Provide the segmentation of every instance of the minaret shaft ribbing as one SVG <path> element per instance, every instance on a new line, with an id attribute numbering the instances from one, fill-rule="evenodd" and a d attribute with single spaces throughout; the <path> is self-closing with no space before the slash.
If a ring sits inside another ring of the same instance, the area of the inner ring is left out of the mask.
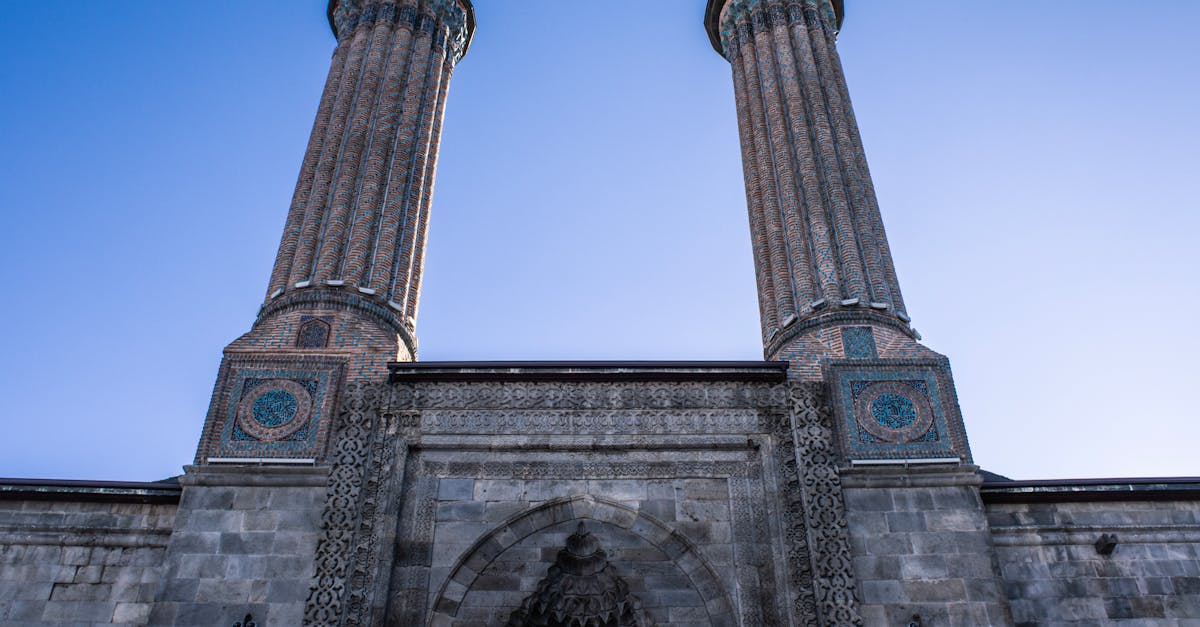
<path id="1" fill-rule="evenodd" d="M 779 357 L 782 342 L 800 329 L 821 326 L 833 313 L 840 322 L 859 314 L 908 334 L 907 317 L 834 43 L 837 25 L 830 0 L 728 0 L 719 13 L 720 44 L 732 67 L 760 301 L 763 337 L 769 357 Z"/>
<path id="2" fill-rule="evenodd" d="M 466 49 L 468 7 L 453 0 L 345 0 L 335 3 L 331 14 L 338 41 L 268 288 L 268 306 L 301 290 L 332 290 L 376 301 L 400 324 L 412 328 L 415 320 L 424 248 L 446 92 L 454 64 Z"/>

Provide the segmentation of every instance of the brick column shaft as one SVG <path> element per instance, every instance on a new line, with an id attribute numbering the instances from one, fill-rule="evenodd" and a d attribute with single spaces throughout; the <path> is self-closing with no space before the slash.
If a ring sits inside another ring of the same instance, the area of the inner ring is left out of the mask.
<path id="1" fill-rule="evenodd" d="M 470 4 L 454 0 L 333 0 L 329 15 L 338 40 L 268 287 L 265 314 L 281 309 L 280 303 L 299 298 L 301 292 L 324 292 L 334 299 L 356 298 L 373 301 L 411 334 L 415 322 L 420 277 L 446 91 L 454 65 L 466 51 L 471 25 Z M 315 297 L 304 293 L 304 301 L 311 302 Z"/>
<path id="2" fill-rule="evenodd" d="M 901 345 L 913 354 L 920 353 L 904 305 L 835 45 L 841 3 L 830 0 L 712 0 L 709 4 L 709 32 L 732 68 L 760 302 L 763 343 L 767 357 L 795 362 L 803 378 L 816 377 L 820 357 L 841 357 L 838 329 L 845 324 L 876 326 L 883 346 Z"/>

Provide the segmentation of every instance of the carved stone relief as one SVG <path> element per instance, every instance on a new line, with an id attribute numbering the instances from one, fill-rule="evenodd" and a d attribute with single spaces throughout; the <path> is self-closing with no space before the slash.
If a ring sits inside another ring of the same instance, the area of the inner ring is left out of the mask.
<path id="1" fill-rule="evenodd" d="M 505 627 L 654 627 L 654 621 L 643 611 L 641 599 L 630 592 L 628 583 L 618 574 L 594 535 L 580 521 L 575 532 L 567 538 L 565 545 L 535 591 L 523 600 L 520 607 L 510 615 Z"/>
<path id="2" fill-rule="evenodd" d="M 582 483 L 592 486 L 563 494 L 577 503 L 598 503 L 606 488 L 592 484 L 606 481 L 665 490 L 688 481 L 719 481 L 720 497 L 728 521 L 711 528 L 729 536 L 729 549 L 707 548 L 709 528 L 680 517 L 678 531 L 649 514 L 657 501 L 621 500 L 629 525 L 660 528 L 696 546 L 698 558 L 725 550 L 710 583 L 696 586 L 724 600 L 715 606 L 727 608 L 707 618 L 713 624 L 744 625 L 862 624 L 857 614 L 847 535 L 829 423 L 818 387 L 799 384 L 689 383 L 440 382 L 402 385 L 352 386 L 344 391 L 332 444 L 331 474 L 314 586 L 307 606 L 306 625 L 429 624 L 457 588 L 469 589 L 461 576 L 436 565 L 439 491 L 451 481 L 500 482 Z M 502 507 L 524 507 L 525 513 L 560 502 L 523 493 Z M 695 519 L 702 522 L 709 513 L 696 511 Z M 585 517 L 571 515 L 555 524 Z"/>

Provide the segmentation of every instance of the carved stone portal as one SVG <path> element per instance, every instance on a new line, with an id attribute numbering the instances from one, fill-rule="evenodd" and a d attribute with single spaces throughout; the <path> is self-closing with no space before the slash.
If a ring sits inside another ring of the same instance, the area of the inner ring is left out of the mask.
<path id="1" fill-rule="evenodd" d="M 508 620 L 507 627 L 651 627 L 655 623 L 643 613 L 641 601 L 629 591 L 628 585 L 613 569 L 595 537 L 587 531 L 581 521 L 574 533 L 567 538 L 565 548 L 559 551 L 555 564 L 550 567 L 545 578 L 540 581 L 536 591 L 524 599 L 520 608 L 514 611 Z"/>

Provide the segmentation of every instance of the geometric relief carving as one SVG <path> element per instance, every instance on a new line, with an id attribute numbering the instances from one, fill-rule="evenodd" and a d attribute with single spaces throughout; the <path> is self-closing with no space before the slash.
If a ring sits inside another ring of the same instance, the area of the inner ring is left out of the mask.
<path id="1" fill-rule="evenodd" d="M 840 441 L 845 456 L 851 459 L 908 459 L 958 457 L 969 462 L 970 456 L 948 366 L 944 361 L 886 359 L 856 360 L 832 360 L 825 365 L 825 378 L 833 395 Z"/>
<path id="2" fill-rule="evenodd" d="M 518 410 L 670 410 L 766 409 L 782 407 L 787 403 L 787 384 L 752 384 L 722 382 L 556 382 L 484 382 L 468 381 L 464 382 L 446 382 L 400 383 L 392 385 L 389 407 L 399 410 L 476 410 L 490 408 L 501 410 L 498 414 L 517 415 Z"/>
<path id="3" fill-rule="evenodd" d="M 429 434 L 554 434 L 577 435 L 636 434 L 721 433 L 739 434 L 761 432 L 765 426 L 760 416 L 760 410 L 744 409 L 704 410 L 647 409 L 525 410 L 517 412 L 483 412 L 476 410 L 426 409 L 413 418 L 408 426 Z"/>
<path id="4" fill-rule="evenodd" d="M 356 553 L 356 532 L 360 515 L 358 506 L 363 474 L 368 458 L 368 442 L 376 421 L 377 386 L 352 383 L 343 390 L 334 443 L 329 456 L 332 466 L 328 481 L 326 501 L 322 516 L 322 536 L 318 542 L 314 582 L 306 603 L 304 625 L 340 625 L 346 605 L 347 577 L 352 556 Z"/>
<path id="5" fill-rule="evenodd" d="M 646 383 L 470 382 L 346 386 L 327 458 L 332 465 L 317 557 L 317 573 L 306 607 L 305 624 L 504 624 L 523 603 L 536 611 L 538 586 L 559 591 L 547 570 L 581 520 L 607 553 L 608 571 L 619 575 L 649 621 L 676 622 L 663 611 L 676 608 L 630 564 L 627 550 L 639 544 L 676 566 L 697 600 L 686 621 L 718 625 L 755 624 L 859 624 L 844 513 L 828 413 L 822 409 L 819 388 L 805 384 Z M 628 480 L 726 487 L 704 498 L 722 498 L 724 547 L 709 561 L 712 538 L 695 534 L 687 518 L 664 524 L 635 501 L 609 501 L 599 492 L 524 504 L 521 512 L 450 556 L 433 558 L 441 482 L 454 479 L 543 482 Z M 517 437 L 527 432 L 514 426 L 552 425 L 552 432 L 561 430 L 560 412 L 575 429 L 593 423 L 597 433 L 621 425 L 606 441 L 655 446 L 666 423 L 685 425 L 684 433 L 722 432 L 733 423 L 752 439 L 744 448 L 669 449 L 653 454 L 583 454 L 502 443 L 483 454 L 453 447 L 448 433 L 432 448 L 407 448 L 434 424 L 470 430 L 480 415 L 503 425 L 493 433 Z M 504 605 L 480 622 L 476 599 L 498 598 L 486 587 L 524 564 L 521 587 L 504 593 Z M 497 556 L 527 538 L 539 547 L 541 561 L 516 562 L 477 581 Z M 632 598 L 621 605 L 622 587 L 610 581 L 600 596 L 614 601 L 617 617 L 639 608 Z M 429 409 L 456 415 L 450 423 L 423 419 Z M 380 518 L 382 507 L 395 507 L 398 518 Z M 788 559 L 772 560 L 778 542 Z M 641 427 L 656 432 L 652 440 L 638 433 Z M 289 402 L 271 406 L 287 413 Z M 639 418 L 628 423 L 622 409 Z"/>
<path id="6" fill-rule="evenodd" d="M 212 413 L 212 424 L 206 427 L 215 436 L 212 448 L 202 454 L 211 457 L 319 457 L 324 445 L 341 365 L 337 359 L 308 358 L 287 363 L 263 359 L 227 358 L 228 370 L 220 386 L 229 392 L 213 406 L 223 406 Z"/>
<path id="7" fill-rule="evenodd" d="M 534 593 L 525 598 L 520 607 L 511 614 L 506 627 L 652 627 L 655 623 L 643 612 L 641 600 L 629 592 L 629 584 L 616 574 L 598 540 L 580 521 L 575 532 L 571 535 Z"/>
<path id="8" fill-rule="evenodd" d="M 327 347 L 331 329 L 329 322 L 324 319 L 312 316 L 301 316 L 301 325 L 297 334 L 295 345 L 298 348 L 325 348 Z"/>
<path id="9" fill-rule="evenodd" d="M 829 409 L 824 405 L 819 384 L 792 383 L 790 394 L 792 429 L 795 439 L 795 452 L 799 486 L 805 506 L 804 511 L 811 539 L 812 579 L 816 601 L 816 615 L 822 625 L 862 625 L 862 619 L 858 611 L 848 529 L 833 440 Z M 797 599 L 797 614 L 802 615 L 801 599 Z"/>

